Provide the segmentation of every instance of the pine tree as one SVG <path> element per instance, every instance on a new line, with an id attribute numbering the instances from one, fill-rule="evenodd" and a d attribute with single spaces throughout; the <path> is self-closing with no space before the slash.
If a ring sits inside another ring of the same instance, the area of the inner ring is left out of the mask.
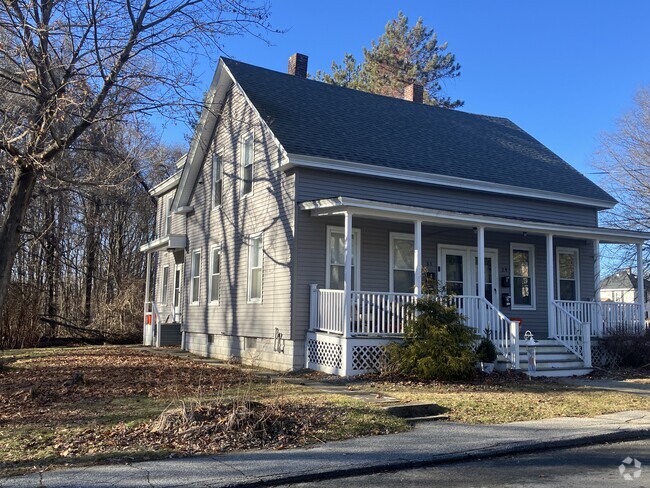
<path id="1" fill-rule="evenodd" d="M 331 74 L 317 72 L 314 78 L 328 83 L 394 97 L 401 97 L 405 86 L 412 83 L 418 83 L 424 87 L 424 101 L 429 104 L 449 108 L 456 108 L 464 105 L 462 100 L 453 100 L 444 94 L 441 82 L 460 76 L 460 66 L 455 59 L 455 55 L 447 51 L 447 43 L 439 44 L 436 31 L 425 26 L 421 17 L 413 27 L 409 28 L 408 18 L 400 11 L 396 19 L 390 21 L 386 24 L 385 31 L 376 41 L 372 41 L 370 49 L 363 48 L 364 59 L 362 63 L 358 63 L 352 54 L 346 53 L 342 65 L 333 61 Z"/>

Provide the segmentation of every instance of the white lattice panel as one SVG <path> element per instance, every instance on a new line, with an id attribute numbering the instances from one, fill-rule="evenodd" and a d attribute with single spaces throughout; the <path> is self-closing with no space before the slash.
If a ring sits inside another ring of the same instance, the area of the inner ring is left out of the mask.
<path id="1" fill-rule="evenodd" d="M 605 367 L 610 366 L 616 362 L 615 360 L 616 358 L 600 344 L 593 341 L 591 345 L 592 357 L 592 365 L 599 367 Z"/>
<path id="2" fill-rule="evenodd" d="M 384 347 L 380 345 L 360 345 L 352 347 L 352 371 L 378 371 L 381 369 L 384 355 Z"/>
<path id="3" fill-rule="evenodd" d="M 334 369 L 341 369 L 343 361 L 343 353 L 342 346 L 343 345 L 320 341 L 315 339 L 308 339 L 307 348 L 308 362 Z"/>

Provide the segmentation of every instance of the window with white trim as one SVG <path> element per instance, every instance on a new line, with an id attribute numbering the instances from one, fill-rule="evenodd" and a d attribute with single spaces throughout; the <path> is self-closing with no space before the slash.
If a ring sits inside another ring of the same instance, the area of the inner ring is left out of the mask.
<path id="1" fill-rule="evenodd" d="M 345 236 L 343 228 L 328 226 L 326 258 L 327 269 L 326 278 L 326 289 L 344 289 L 345 257 Z M 359 257 L 360 235 L 359 229 L 353 229 L 352 234 L 352 290 L 357 290 L 360 281 L 359 274 Z"/>
<path id="2" fill-rule="evenodd" d="M 414 236 L 411 234 L 390 233 L 390 291 L 397 293 L 412 293 L 414 286 L 415 270 L 414 251 Z"/>
<path id="3" fill-rule="evenodd" d="M 213 155 L 212 162 L 212 205 L 214 209 L 222 204 L 223 182 L 223 153 L 221 149 Z"/>
<path id="4" fill-rule="evenodd" d="M 169 269 L 169 265 L 163 266 L 162 280 L 161 295 L 160 300 L 161 304 L 167 304 L 168 294 Z"/>
<path id="5" fill-rule="evenodd" d="M 579 300 L 580 293 L 579 284 L 579 253 L 577 248 L 562 248 L 558 247 L 556 251 L 557 255 L 556 259 L 557 267 L 556 273 L 557 279 L 557 295 L 560 300 L 567 300 L 574 301 Z"/>
<path id="6" fill-rule="evenodd" d="M 201 250 L 197 249 L 192 252 L 191 257 L 191 293 L 190 295 L 192 304 L 199 304 L 200 288 L 200 282 L 201 260 Z"/>
<path id="7" fill-rule="evenodd" d="M 170 196 L 165 203 L 164 228 L 164 235 L 169 235 L 171 232 L 171 227 L 172 211 L 171 209 L 173 201 L 173 196 Z"/>
<path id="8" fill-rule="evenodd" d="M 534 260 L 534 246 L 527 244 L 517 244 L 513 243 L 511 246 L 511 261 L 510 265 L 511 273 L 511 309 L 535 309 L 535 283 Z"/>
<path id="9" fill-rule="evenodd" d="M 221 260 L 221 245 L 216 245 L 211 248 L 210 259 L 210 267 L 209 290 L 209 302 L 214 303 L 219 301 L 219 291 Z"/>
<path id="10" fill-rule="evenodd" d="M 249 237 L 248 287 L 248 302 L 260 302 L 262 298 L 263 270 L 263 238 L 261 234 Z"/>
<path id="11" fill-rule="evenodd" d="M 252 192 L 253 184 L 253 171 L 254 149 L 254 132 L 250 132 L 242 137 L 241 144 L 241 192 L 243 196 Z"/>

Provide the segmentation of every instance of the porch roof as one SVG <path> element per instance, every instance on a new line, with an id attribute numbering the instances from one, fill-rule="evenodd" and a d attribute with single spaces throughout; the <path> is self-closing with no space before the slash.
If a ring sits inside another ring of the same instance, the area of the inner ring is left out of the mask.
<path id="1" fill-rule="evenodd" d="M 180 250 L 186 248 L 187 238 L 185 235 L 169 234 L 155 239 L 144 244 L 139 248 L 140 252 L 144 252 L 148 253 L 163 250 Z"/>
<path id="2" fill-rule="evenodd" d="M 467 227 L 480 225 L 487 228 L 513 232 L 526 232 L 546 235 L 550 234 L 571 238 L 599 240 L 603 243 L 638 243 L 650 239 L 650 233 L 599 227 L 588 227 L 522 220 L 468 213 L 457 212 L 384 202 L 359 199 L 340 196 L 339 197 L 302 202 L 298 207 L 302 210 L 310 211 L 313 216 L 322 216 L 341 215 L 347 212 L 360 216 L 412 222 L 420 220 L 424 223 L 446 224 Z"/>

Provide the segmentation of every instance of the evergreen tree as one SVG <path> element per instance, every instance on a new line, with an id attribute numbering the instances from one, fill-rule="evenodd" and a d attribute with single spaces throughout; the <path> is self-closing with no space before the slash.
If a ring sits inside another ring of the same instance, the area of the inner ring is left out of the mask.
<path id="1" fill-rule="evenodd" d="M 393 97 L 402 97 L 405 85 L 417 83 L 424 87 L 424 101 L 429 104 L 449 108 L 456 108 L 464 105 L 462 100 L 452 100 L 443 93 L 442 81 L 460 76 L 460 66 L 455 59 L 455 55 L 447 51 L 447 43 L 439 44 L 436 32 L 425 26 L 421 17 L 413 27 L 409 28 L 407 17 L 400 11 L 397 18 L 388 22 L 382 35 L 376 41 L 372 41 L 370 49 L 363 48 L 364 59 L 362 63 L 358 63 L 352 54 L 346 53 L 342 64 L 332 63 L 331 74 L 318 71 L 314 77 L 323 82 Z"/>

